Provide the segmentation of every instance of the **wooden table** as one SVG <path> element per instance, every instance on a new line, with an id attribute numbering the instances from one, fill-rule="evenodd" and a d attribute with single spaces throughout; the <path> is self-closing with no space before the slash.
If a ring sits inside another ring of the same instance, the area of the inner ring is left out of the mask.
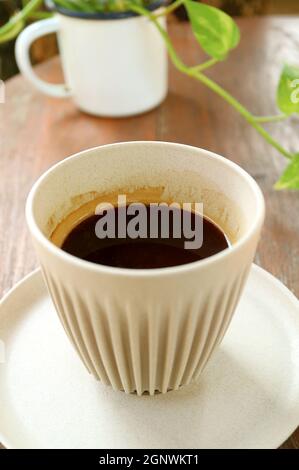
<path id="1" fill-rule="evenodd" d="M 0 172 L 1 183 L 0 248 L 0 293 L 4 293 L 26 274 L 38 266 L 24 221 L 24 204 L 28 192 L 36 178 L 55 162 L 86 148 L 113 142 L 132 140 L 159 140 L 180 142 L 209 149 L 223 155 L 239 164 L 255 178 L 263 189 L 267 206 L 267 215 L 261 240 L 255 261 L 280 279 L 299 297 L 299 192 L 275 192 L 272 187 L 286 163 L 238 114 L 219 98 L 198 83 L 182 75 L 170 67 L 170 85 L 168 97 L 159 108 L 142 116 L 124 119 L 102 119 L 89 116 L 78 111 L 70 100 L 55 100 L 42 95 L 30 87 L 20 75 L 6 82 L 6 102 L 1 108 L 2 118 Z M 217 65 L 208 73 L 258 115 L 275 113 L 275 90 L 281 66 L 285 61 L 298 63 L 299 51 L 299 17 L 261 17 L 239 20 L 242 36 L 241 45 L 232 53 L 228 61 Z M 203 56 L 192 38 L 188 24 L 170 24 L 170 31 L 177 48 L 187 63 L 196 64 L 203 60 Z M 298 118 L 291 118 L 285 123 L 266 125 L 280 142 L 293 151 L 299 151 Z M 52 82 L 61 80 L 58 61 L 54 59 L 38 67 L 38 72 Z M 299 427 L 282 447 L 286 448 L 299 448 Z"/>

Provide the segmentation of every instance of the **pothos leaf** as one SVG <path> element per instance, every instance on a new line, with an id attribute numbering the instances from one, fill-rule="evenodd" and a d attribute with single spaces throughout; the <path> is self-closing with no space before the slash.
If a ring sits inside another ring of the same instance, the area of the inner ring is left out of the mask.
<path id="1" fill-rule="evenodd" d="M 231 49 L 235 48 L 239 42 L 240 34 L 238 27 L 231 17 L 219 9 L 204 4 L 189 0 L 185 0 L 184 4 L 185 4 L 191 24 L 192 29 L 197 40 L 205 52 L 212 57 L 216 59 L 223 60 Z"/>
<path id="2" fill-rule="evenodd" d="M 299 153 L 298 153 L 293 156 L 293 157 L 291 161 L 280 178 L 275 185 L 275 189 L 295 189 L 299 190 Z"/>
<path id="3" fill-rule="evenodd" d="M 284 113 L 288 115 L 295 113 L 299 113 L 299 67 L 297 66 L 285 65 L 282 71 L 279 82 L 277 90 L 277 104 L 280 110 Z"/>

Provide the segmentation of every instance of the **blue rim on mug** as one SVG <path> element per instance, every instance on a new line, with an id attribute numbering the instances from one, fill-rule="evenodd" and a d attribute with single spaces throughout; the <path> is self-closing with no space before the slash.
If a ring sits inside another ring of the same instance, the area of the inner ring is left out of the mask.
<path id="1" fill-rule="evenodd" d="M 123 19 L 132 17 L 141 16 L 139 14 L 132 11 L 108 12 L 96 12 L 96 13 L 76 11 L 66 9 L 55 4 L 53 0 L 45 0 L 46 7 L 50 10 L 61 14 L 65 16 L 76 18 L 95 20 L 99 19 L 102 20 Z M 166 0 L 155 0 L 145 7 L 149 11 L 153 11 L 167 4 Z"/>

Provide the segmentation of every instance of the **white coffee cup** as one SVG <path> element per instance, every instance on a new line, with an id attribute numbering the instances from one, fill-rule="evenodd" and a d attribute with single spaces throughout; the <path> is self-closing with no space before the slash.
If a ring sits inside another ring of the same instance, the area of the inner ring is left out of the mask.
<path id="1" fill-rule="evenodd" d="M 256 249 L 264 216 L 264 200 L 258 185 L 243 169 L 225 158 L 204 150 L 180 144 L 159 142 L 128 142 L 108 145 L 84 151 L 53 166 L 35 183 L 28 197 L 26 209 L 27 220 L 42 268 L 45 280 L 61 321 L 70 339 L 86 367 L 96 378 L 118 390 L 138 393 L 159 391 L 163 393 L 189 383 L 198 377 L 216 347 L 221 341 L 227 329 L 243 289 Z M 119 193 L 124 194 L 139 188 L 162 188 L 166 198 L 182 202 L 203 202 L 204 214 L 213 219 L 226 233 L 232 244 L 229 248 L 201 261 L 175 267 L 156 269 L 124 269 L 95 264 L 72 256 L 53 244 L 49 239 L 54 229 L 66 216 L 98 194 Z"/>
<path id="2" fill-rule="evenodd" d="M 136 15 L 132 12 L 96 14 L 73 12 L 55 6 L 56 15 L 52 18 L 36 22 L 27 27 L 18 37 L 15 50 L 17 63 L 22 74 L 43 93 L 56 97 L 72 97 L 78 108 L 88 113 L 102 116 L 119 117 L 139 114 L 155 107 L 163 101 L 167 93 L 167 54 L 163 40 L 153 24 L 145 17 Z M 33 41 L 40 37 L 57 31 L 62 63 L 66 84 L 60 85 L 47 83 L 38 77 L 33 69 L 30 61 L 29 50 Z M 158 12 L 164 0 L 158 0 L 148 8 Z M 164 17 L 160 17 L 159 22 L 165 29 L 166 25 Z"/>

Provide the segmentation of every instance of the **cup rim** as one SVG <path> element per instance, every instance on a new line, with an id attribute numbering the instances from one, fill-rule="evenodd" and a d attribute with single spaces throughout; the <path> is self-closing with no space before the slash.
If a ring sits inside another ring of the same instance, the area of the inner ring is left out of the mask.
<path id="1" fill-rule="evenodd" d="M 240 250 L 248 241 L 261 227 L 263 223 L 265 214 L 265 203 L 262 191 L 255 180 L 242 168 L 237 164 L 228 159 L 213 152 L 193 146 L 173 142 L 157 141 L 126 141 L 98 146 L 83 150 L 60 161 L 53 165 L 40 176 L 33 185 L 27 197 L 25 211 L 27 224 L 31 233 L 43 247 L 61 260 L 66 261 L 74 266 L 84 268 L 99 273 L 130 277 L 154 277 L 164 275 L 168 276 L 191 271 L 206 267 L 234 254 Z M 194 150 L 194 149 L 210 158 L 216 159 L 232 169 L 246 180 L 257 200 L 257 209 L 254 221 L 250 227 L 242 237 L 235 243 L 231 246 L 207 258 L 190 263 L 169 267 L 149 269 L 138 269 L 114 267 L 95 263 L 81 259 L 64 251 L 49 240 L 43 233 L 35 220 L 33 209 L 34 202 L 36 194 L 40 186 L 49 175 L 58 168 L 67 164 L 69 160 L 81 158 L 85 154 L 101 149 L 116 147 L 141 145 L 148 146 L 170 146 L 181 147 L 182 151 L 187 148 Z"/>
<path id="2" fill-rule="evenodd" d="M 90 20 L 118 20 L 131 18 L 141 16 L 137 13 L 132 11 L 108 12 L 98 12 L 94 13 L 88 12 L 74 11 L 67 9 L 55 4 L 52 0 L 45 0 L 46 5 L 49 10 L 71 18 Z M 149 12 L 154 11 L 159 8 L 164 6 L 166 4 L 166 0 L 155 0 L 145 7 Z"/>

